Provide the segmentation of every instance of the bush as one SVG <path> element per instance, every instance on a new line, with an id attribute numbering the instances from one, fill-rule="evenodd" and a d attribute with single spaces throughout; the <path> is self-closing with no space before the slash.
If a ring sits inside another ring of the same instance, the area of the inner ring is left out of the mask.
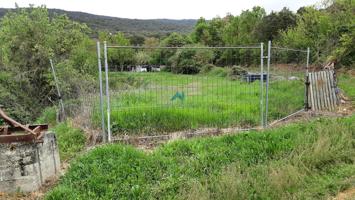
<path id="1" fill-rule="evenodd" d="M 207 65 L 203 65 L 201 68 L 201 71 L 200 72 L 205 74 L 209 72 L 214 68 L 217 67 L 215 65 L 211 64 L 205 64 Z"/>
<path id="2" fill-rule="evenodd" d="M 41 124 L 48 124 L 52 126 L 55 126 L 57 123 L 57 108 L 55 107 L 49 107 L 45 108 L 41 115 L 36 121 L 36 123 Z"/>
<path id="3" fill-rule="evenodd" d="M 12 78 L 16 76 L 13 73 L 2 71 L 3 70 L 0 66 L 0 105 L 4 107 L 2 109 L 11 117 L 17 121 L 24 124 L 29 123 L 36 117 L 37 112 L 40 108 L 39 104 L 36 100 L 32 99 L 30 95 L 22 91 L 22 88 L 27 86 L 21 79 Z"/>
<path id="4" fill-rule="evenodd" d="M 230 69 L 220 67 L 216 67 L 214 68 L 207 74 L 220 77 L 225 77 L 227 76 L 229 72 L 227 71 Z"/>
<path id="5" fill-rule="evenodd" d="M 195 64 L 195 63 L 190 60 L 184 60 L 180 62 L 179 65 L 176 65 L 172 67 L 172 72 L 182 74 L 196 74 L 200 72 L 200 65 Z"/>
<path id="6" fill-rule="evenodd" d="M 69 61 L 66 61 L 59 63 L 56 65 L 56 69 L 60 87 L 61 93 L 62 97 L 63 95 L 64 100 L 75 99 L 79 97 L 80 95 L 92 92 L 93 91 L 97 88 L 97 83 L 95 79 L 92 75 L 84 73 L 82 73 L 76 69 L 74 68 L 73 64 Z M 53 83 L 52 82 L 54 88 L 54 81 Z"/>
<path id="7" fill-rule="evenodd" d="M 44 6 L 35 7 L 29 8 L 18 8 L 7 13 L 2 19 L 0 25 L 0 47 L 2 52 L 0 57 L 0 100 L 9 114 L 22 123 L 29 123 L 36 119 L 41 113 L 43 108 L 49 106 L 53 106 L 53 102 L 57 101 L 59 98 L 56 91 L 54 79 L 50 67 L 49 59 L 54 59 L 62 94 L 66 99 L 71 98 L 76 98 L 81 93 L 92 88 L 96 72 L 96 64 L 94 42 L 87 34 L 91 31 L 87 26 L 70 20 L 65 16 L 54 15 L 50 17 L 48 11 Z M 59 58 L 58 61 L 54 58 Z"/>
<path id="8" fill-rule="evenodd" d="M 246 70 L 243 68 L 239 66 L 233 66 L 228 73 L 229 78 L 233 80 L 239 79 L 237 78 L 244 75 L 246 75 L 248 73 L 247 70 Z"/>
<path id="9" fill-rule="evenodd" d="M 169 59 L 169 63 L 171 66 L 172 72 L 176 73 L 189 74 L 195 74 L 199 73 L 202 67 L 203 66 L 209 63 L 213 58 L 213 52 L 209 50 L 201 49 L 180 49 L 176 51 L 176 53 Z"/>

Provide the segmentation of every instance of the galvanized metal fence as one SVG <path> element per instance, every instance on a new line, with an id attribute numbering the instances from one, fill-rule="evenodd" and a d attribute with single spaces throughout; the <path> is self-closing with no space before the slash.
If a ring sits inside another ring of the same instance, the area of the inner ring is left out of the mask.
<path id="1" fill-rule="evenodd" d="M 100 43 L 97 44 L 100 85 L 100 113 L 97 119 L 101 119 L 101 127 L 104 133 L 104 140 L 112 141 L 114 135 L 127 135 L 136 134 L 153 135 L 190 129 L 215 127 L 220 128 L 231 127 L 246 128 L 265 127 L 272 121 L 283 117 L 303 107 L 304 84 L 303 80 L 308 61 L 304 66 L 290 70 L 284 66 L 280 66 L 282 62 L 278 58 L 284 59 L 285 55 L 279 57 L 279 53 L 300 52 L 309 55 L 309 51 L 272 47 L 270 41 L 266 50 L 263 43 L 247 46 L 223 47 L 204 47 L 200 46 L 182 47 L 155 47 L 125 46 L 103 45 L 105 74 L 102 76 L 102 71 Z M 297 96 L 297 101 L 288 102 L 280 102 L 285 100 L 289 101 L 289 97 L 279 97 L 289 87 L 293 87 Z M 290 54 L 290 59 L 285 61 L 288 67 L 292 63 L 302 64 L 301 60 L 295 61 Z M 308 60 L 306 56 L 299 54 L 297 58 Z M 264 62 L 267 58 L 267 68 L 264 70 Z M 282 103 L 288 106 L 279 106 L 278 103 Z M 129 60 L 133 56 L 135 61 Z M 211 60 L 204 62 L 206 58 Z M 300 103 L 298 97 L 303 100 Z M 103 82 L 106 86 L 104 91 Z"/>
<path id="2" fill-rule="evenodd" d="M 273 122 L 284 118 L 303 109 L 308 107 L 306 99 L 307 98 L 306 87 L 306 80 L 309 64 L 309 58 L 310 52 L 309 48 L 305 50 L 272 46 L 271 42 L 268 43 L 268 68 L 267 73 L 268 75 L 266 105 L 265 126 Z"/>

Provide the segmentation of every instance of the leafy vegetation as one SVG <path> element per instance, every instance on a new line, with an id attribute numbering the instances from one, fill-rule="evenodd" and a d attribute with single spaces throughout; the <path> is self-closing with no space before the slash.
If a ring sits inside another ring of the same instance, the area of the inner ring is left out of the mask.
<path id="1" fill-rule="evenodd" d="M 57 108 L 55 107 L 49 107 L 45 108 L 41 115 L 37 118 L 36 123 L 41 124 L 47 124 L 51 126 L 53 126 L 57 125 Z"/>
<path id="2" fill-rule="evenodd" d="M 327 198 L 348 187 L 354 187 L 354 150 L 355 116 L 344 119 L 320 119 L 308 124 L 297 124 L 261 132 L 250 132 L 238 135 L 185 141 L 177 141 L 163 146 L 148 154 L 128 146 L 118 145 L 108 145 L 97 148 L 75 160 L 68 172 L 54 189 L 47 194 L 46 199 L 248 199 L 302 199 Z M 87 25 L 72 21 L 65 15 L 52 14 L 44 7 L 18 8 L 6 14 L 0 22 L 0 101 L 10 115 L 24 123 L 32 122 L 44 111 L 38 122 L 55 123 L 56 114 L 54 106 L 61 97 L 57 95 L 49 62 L 50 58 L 54 59 L 63 98 L 75 102 L 80 95 L 89 93 L 96 87 L 97 65 L 94 36 L 111 44 L 122 45 L 142 44 L 146 47 L 233 46 L 246 45 L 257 45 L 270 39 L 277 45 L 303 49 L 310 47 L 312 60 L 316 65 L 332 61 L 339 67 L 354 68 L 354 1 L 348 0 L 326 1 L 323 7 L 303 7 L 296 14 L 286 9 L 268 14 L 260 6 L 244 11 L 238 16 L 228 15 L 222 18 L 218 17 L 211 20 L 199 19 L 191 33 L 171 33 L 177 26 L 170 27 L 171 21 L 160 20 L 164 25 L 157 25 L 154 20 L 144 21 L 148 26 L 141 29 L 148 30 L 159 26 L 167 36 L 151 34 L 147 37 L 125 34 L 116 26 L 118 22 L 106 17 L 95 20 L 89 17 L 88 25 L 97 29 L 108 25 L 111 29 L 96 34 Z M 235 78 L 239 67 L 252 71 L 259 62 L 260 52 L 248 49 L 206 50 L 148 49 L 141 51 L 130 49 L 119 50 L 109 49 L 109 70 L 121 71 L 110 73 L 110 84 L 113 89 L 119 89 L 121 93 L 112 95 L 113 110 L 111 117 L 114 123 L 112 130 L 117 133 L 139 134 L 205 127 L 254 126 L 259 122 L 259 92 L 258 81 L 248 84 Z M 275 119 L 298 109 L 303 103 L 303 85 L 301 81 L 290 81 L 279 79 L 270 88 L 269 120 Z M 68 121 L 53 127 L 57 135 L 62 160 L 73 158 L 85 146 L 85 135 Z M 161 66 L 166 72 L 128 75 L 127 71 L 138 65 Z M 350 97 L 354 97 L 353 76 L 343 75 L 338 83 Z M 298 65 L 305 61 L 288 54 L 281 54 L 280 62 Z M 92 119 L 95 124 L 100 123 L 97 105 Z M 184 27 L 192 21 L 173 21 Z M 87 14 L 74 13 L 79 19 Z M 161 93 L 157 93 L 156 88 L 165 88 Z M 186 92 L 181 88 L 190 88 Z"/>
<path id="3" fill-rule="evenodd" d="M 214 138 L 195 139 L 188 141 L 178 141 L 167 144 L 148 154 L 128 146 L 115 144 L 97 148 L 73 162 L 68 172 L 54 189 L 47 194 L 46 199 L 175 199 L 324 199 L 334 195 L 347 188 L 354 186 L 355 160 L 354 148 L 355 134 L 355 116 L 339 119 L 320 119 L 307 124 L 295 124 L 262 132 L 250 132 L 237 135 Z"/>
<path id="4" fill-rule="evenodd" d="M 354 67 L 354 48 L 351 46 L 355 44 L 355 32 L 353 16 L 354 16 L 355 3 L 351 0 L 336 0 L 332 1 L 328 1 L 324 9 L 317 9 L 314 7 L 307 7 L 300 10 L 300 14 L 297 20 L 297 24 L 295 27 L 282 32 L 279 43 L 283 45 L 293 46 L 299 48 L 305 49 L 307 47 L 311 47 L 313 62 L 316 63 L 322 63 L 331 61 L 335 62 L 338 66 Z"/>
<path id="5" fill-rule="evenodd" d="M 90 36 L 96 35 L 87 25 L 72 21 L 65 15 L 55 14 L 44 7 L 32 8 L 18 8 L 7 12 L 1 20 L 0 31 L 0 46 L 1 50 L 0 69 L 0 101 L 9 114 L 20 121 L 28 123 L 36 119 L 41 112 L 41 108 L 56 105 L 59 98 L 56 93 L 49 63 L 50 58 L 54 59 L 64 100 L 75 99 L 79 96 L 95 89 L 96 67 L 95 41 Z M 353 17 L 354 3 L 350 0 L 325 1 L 322 7 L 311 6 L 302 8 L 294 13 L 285 8 L 280 11 L 267 14 L 263 8 L 259 7 L 243 11 L 240 15 L 234 16 L 230 14 L 222 18 L 218 17 L 211 20 L 199 19 L 191 33 L 170 33 L 166 36 L 133 37 L 127 34 L 120 32 L 98 31 L 97 37 L 102 41 L 106 40 L 109 44 L 130 45 L 139 43 L 146 47 L 223 46 L 253 45 L 272 39 L 275 45 L 304 49 L 310 46 L 312 55 L 312 62 L 318 64 L 324 63 L 328 61 L 335 61 L 337 66 L 353 67 L 354 55 L 354 38 Z M 109 62 L 110 70 L 121 71 L 126 71 L 137 65 L 164 66 L 166 71 L 187 74 L 206 73 L 206 66 L 229 67 L 236 65 L 249 69 L 259 64 L 259 52 L 250 50 L 237 50 L 231 49 L 223 51 L 217 49 L 200 51 L 190 50 L 157 50 L 147 49 L 143 51 L 135 51 L 131 49 L 119 50 L 109 49 Z M 293 63 L 299 66 L 305 60 L 288 54 L 280 54 L 278 59 L 284 63 Z M 71 19 L 85 21 L 93 18 L 82 19 L 88 15 L 81 13 L 74 13 Z M 103 17 L 105 23 L 112 18 Z M 95 20 L 89 24 L 102 24 Z M 181 25 L 185 22 L 175 22 Z M 56 12 L 62 14 L 63 12 L 56 10 Z"/>
<path id="6" fill-rule="evenodd" d="M 300 8 L 297 13 L 293 13 L 286 8 L 278 12 L 273 12 L 267 15 L 264 9 L 259 7 L 255 7 L 251 10 L 244 11 L 238 16 L 228 15 L 222 19 L 217 17 L 208 22 L 202 18 L 196 24 L 192 37 L 195 42 L 210 46 L 232 46 L 258 43 L 262 41 L 273 40 L 273 44 L 301 49 L 311 48 L 311 57 L 314 64 L 322 64 L 329 61 L 334 61 L 337 66 L 342 66 L 353 67 L 354 55 L 354 48 L 351 47 L 355 42 L 354 38 L 355 30 L 353 24 L 353 20 L 355 5 L 354 1 L 348 0 L 333 0 L 331 1 L 324 1 L 323 7 L 318 8 L 314 6 Z"/>
<path id="7" fill-rule="evenodd" d="M 35 108 L 35 104 L 30 104 L 27 102 L 31 102 L 31 98 L 32 97 L 25 93 L 24 94 L 21 90 L 17 90 L 21 87 L 21 80 L 17 81 L 13 81 L 13 74 L 5 71 L 0 71 L 0 103 L 12 117 L 16 118 L 15 119 L 27 122 L 27 121 L 31 121 L 32 118 L 31 113 L 34 113 Z"/>
<path id="8" fill-rule="evenodd" d="M 38 117 L 43 107 L 50 106 L 59 98 L 56 92 L 49 62 L 51 58 L 55 61 L 63 96 L 68 99 L 75 98 L 81 93 L 84 88 L 88 88 L 93 81 L 92 77 L 96 72 L 92 67 L 97 63 L 94 56 L 96 52 L 90 50 L 94 44 L 86 34 L 90 31 L 86 25 L 71 21 L 65 16 L 56 16 L 50 19 L 47 9 L 43 7 L 23 9 L 19 8 L 12 12 L 7 13 L 1 20 L 0 31 L 0 37 L 1 59 L 0 66 L 1 74 L 0 78 L 1 86 L 0 100 L 9 114 L 20 121 L 25 123 L 29 123 Z M 78 86 L 77 82 L 84 83 Z"/>
<path id="9" fill-rule="evenodd" d="M 55 133 L 59 148 L 59 152 L 61 160 L 64 161 L 75 158 L 78 153 L 84 149 L 86 142 L 86 136 L 83 130 L 74 127 L 71 119 L 68 119 L 64 122 L 57 122 L 57 107 L 47 107 L 36 121 L 37 124 L 47 124 L 51 127 L 49 129 Z"/>
<path id="10" fill-rule="evenodd" d="M 343 73 L 345 74 L 341 74 L 339 78 L 338 76 L 338 85 L 340 89 L 342 89 L 346 96 L 348 96 L 353 103 L 354 106 L 355 104 L 355 86 L 354 88 L 355 82 L 355 76 L 352 76 L 354 75 Z"/>
<path id="11" fill-rule="evenodd" d="M 187 33 L 191 32 L 197 20 L 191 19 L 182 20 L 162 19 L 143 20 L 135 19 L 130 19 L 114 17 L 103 16 L 80 12 L 67 11 L 56 9 L 48 9 L 50 16 L 54 16 L 57 14 L 64 15 L 68 16 L 71 20 L 79 22 L 84 23 L 93 30 L 98 32 L 104 30 L 115 33 L 116 32 L 123 32 L 128 34 L 133 40 L 138 41 L 133 44 L 141 44 L 140 39 L 147 36 L 151 36 L 160 37 L 172 32 Z M 12 9 L 0 8 L 0 17 L 2 17 L 7 13 L 13 11 Z"/>
<path id="12" fill-rule="evenodd" d="M 309 47 L 311 50 L 311 62 L 315 65 L 319 66 L 329 62 L 334 62 L 337 67 L 344 67 L 353 68 L 354 54 L 354 32 L 353 19 L 355 4 L 350 0 L 335 0 L 331 1 L 324 1 L 321 7 L 312 6 L 300 8 L 296 14 L 284 7 L 280 12 L 273 12 L 266 14 L 265 9 L 257 6 L 249 10 L 243 11 L 240 15 L 234 16 L 230 14 L 222 18 L 218 17 L 208 20 L 201 18 L 197 21 L 193 31 L 187 35 L 172 33 L 167 37 L 162 39 L 159 45 L 164 47 L 215 46 L 255 46 L 262 42 L 266 43 L 268 40 L 272 40 L 274 46 L 279 46 L 288 47 L 305 50 Z M 259 56 L 259 52 L 247 50 L 241 50 L 231 49 L 227 51 L 223 51 L 215 49 L 201 57 L 198 63 L 194 62 L 197 54 L 192 50 L 180 50 L 167 51 L 157 50 L 153 54 L 153 59 L 147 59 L 146 64 L 157 65 L 166 65 L 170 71 L 177 73 L 194 74 L 200 72 L 199 64 L 212 64 L 221 67 L 236 65 L 247 67 L 253 66 L 259 63 L 258 59 L 252 59 Z M 306 56 L 301 57 L 294 52 L 283 52 L 278 59 L 284 63 L 292 63 L 300 65 L 306 62 Z M 123 64 L 129 66 L 135 63 L 133 53 L 129 61 Z M 110 66 L 118 65 L 116 61 L 111 60 Z M 129 60 L 127 55 L 125 60 Z"/>
<path id="13" fill-rule="evenodd" d="M 85 135 L 83 131 L 77 128 L 74 128 L 70 122 L 71 121 L 67 121 L 67 122 L 60 123 L 56 125 L 53 129 L 56 135 L 58 143 L 59 149 L 60 157 L 62 161 L 67 160 L 76 156 L 78 152 L 79 152 L 85 147 L 86 139 Z"/>

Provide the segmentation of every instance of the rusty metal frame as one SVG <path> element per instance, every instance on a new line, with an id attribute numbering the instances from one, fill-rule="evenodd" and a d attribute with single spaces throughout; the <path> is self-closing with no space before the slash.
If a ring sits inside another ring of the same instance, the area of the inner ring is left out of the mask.
<path id="1" fill-rule="evenodd" d="M 0 143 L 24 142 L 36 142 L 34 143 L 42 142 L 44 132 L 48 130 L 48 125 L 26 125 L 26 126 L 18 122 L 7 115 L 6 114 L 1 108 L 0 111 L 0 118 L 1 118 L 9 125 L 0 126 Z"/>

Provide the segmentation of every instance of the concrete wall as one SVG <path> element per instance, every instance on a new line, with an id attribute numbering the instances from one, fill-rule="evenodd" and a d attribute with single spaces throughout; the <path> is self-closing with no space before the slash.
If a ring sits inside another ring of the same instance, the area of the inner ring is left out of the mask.
<path id="1" fill-rule="evenodd" d="M 58 174 L 60 169 L 60 164 L 59 153 L 55 134 L 49 132 L 44 135 L 43 141 L 45 142 L 36 144 L 32 143 L 22 143 L 0 144 L 0 192 L 15 192 L 19 190 L 25 192 L 29 192 L 37 190 L 45 181 L 47 179 Z"/>

